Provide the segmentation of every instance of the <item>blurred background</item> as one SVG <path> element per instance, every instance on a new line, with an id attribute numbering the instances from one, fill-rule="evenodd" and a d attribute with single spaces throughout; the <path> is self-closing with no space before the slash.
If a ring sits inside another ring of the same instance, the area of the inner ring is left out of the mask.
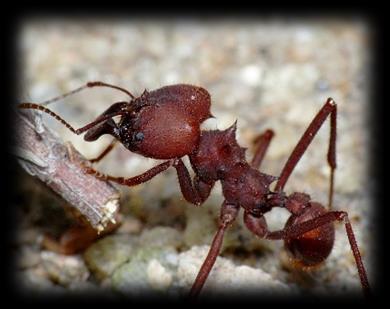
<path id="1" fill-rule="evenodd" d="M 172 18 L 149 19 L 55 19 L 43 18 L 25 20 L 19 33 L 20 63 L 20 102 L 40 102 L 74 89 L 90 81 L 98 80 L 124 87 L 137 97 L 145 89 L 152 90 L 169 84 L 186 83 L 202 86 L 210 92 L 212 100 L 212 114 L 216 117 L 204 123 L 203 129 L 224 129 L 238 119 L 238 142 L 248 148 L 247 157 L 252 158 L 252 140 L 268 127 L 276 132 L 262 167 L 262 172 L 278 175 L 297 141 L 329 96 L 338 103 L 337 134 L 337 166 L 335 182 L 334 208 L 349 213 L 370 281 L 372 275 L 373 246 L 369 245 L 372 235 L 372 189 L 364 180 L 367 173 L 369 128 L 366 116 L 370 106 L 370 28 L 364 19 L 355 18 L 192 19 L 184 20 Z M 211 196 L 202 208 L 196 208 L 183 201 L 174 171 L 170 170 L 148 182 L 133 188 L 121 187 L 124 223 L 116 235 L 109 236 L 110 242 L 92 246 L 86 253 L 68 257 L 42 250 L 38 244 L 42 233 L 62 227 L 61 202 L 52 198 L 38 182 L 20 170 L 20 195 L 34 196 L 20 205 L 20 236 L 15 241 L 20 260 L 17 265 L 17 272 L 28 289 L 66 293 L 78 291 L 99 291 L 102 287 L 127 296 L 138 289 L 178 295 L 188 289 L 203 259 L 216 228 L 220 205 L 223 201 L 220 185 L 216 186 Z M 243 227 L 241 215 L 227 235 L 222 256 L 226 259 L 210 278 L 209 290 L 223 290 L 225 283 L 234 290 L 246 285 L 253 289 L 286 293 L 321 293 L 325 295 L 342 295 L 347 292 L 360 292 L 360 283 L 343 224 L 336 224 L 336 241 L 331 255 L 320 268 L 304 273 L 290 268 L 282 242 L 258 240 Z M 329 185 L 329 170 L 326 159 L 329 136 L 329 121 L 326 121 L 295 170 L 286 187 L 288 193 L 296 191 L 310 194 L 314 200 L 326 205 Z M 91 121 L 113 103 L 126 97 L 113 89 L 93 88 L 49 106 L 75 127 L 80 127 Z M 101 171 L 119 176 L 132 177 L 159 163 L 129 152 L 120 145 L 95 167 Z M 111 141 L 110 137 L 104 137 L 93 143 L 88 143 L 45 115 L 44 121 L 56 131 L 64 141 L 70 141 L 87 158 L 95 157 Z M 265 216 L 271 229 L 281 229 L 289 216 L 285 210 L 276 209 Z M 158 254 L 149 256 L 139 243 L 136 250 L 131 244 L 141 237 L 149 244 L 160 241 Z M 117 260 L 120 249 L 126 243 L 127 257 Z M 223 277 L 224 267 L 231 267 L 234 278 Z M 235 268 L 247 264 L 251 275 Z M 114 266 L 108 270 L 103 267 L 109 260 Z M 150 273 L 158 273 L 158 280 Z M 99 260 L 104 255 L 105 263 Z"/>

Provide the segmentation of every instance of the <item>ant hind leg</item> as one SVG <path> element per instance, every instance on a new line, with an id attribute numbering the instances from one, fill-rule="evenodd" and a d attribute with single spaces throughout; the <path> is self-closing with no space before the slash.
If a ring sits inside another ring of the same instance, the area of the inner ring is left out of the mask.
<path id="1" fill-rule="evenodd" d="M 348 213 L 344 211 L 329 211 L 324 214 L 312 219 L 286 227 L 282 230 L 270 232 L 266 234 L 266 239 L 275 240 L 297 238 L 302 235 L 306 233 L 316 229 L 324 225 L 331 223 L 335 221 L 340 221 L 344 222 L 345 227 L 347 235 L 357 268 L 363 290 L 366 295 L 370 295 L 370 288 L 365 268 L 363 264 L 361 256 L 352 227 L 348 217 Z"/>

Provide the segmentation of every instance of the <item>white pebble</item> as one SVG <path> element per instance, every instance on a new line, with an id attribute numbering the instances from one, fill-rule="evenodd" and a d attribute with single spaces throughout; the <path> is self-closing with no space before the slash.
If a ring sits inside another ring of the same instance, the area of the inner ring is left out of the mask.
<path id="1" fill-rule="evenodd" d="M 262 71 L 260 67 L 256 65 L 247 65 L 249 66 L 245 66 L 241 71 L 241 78 L 243 82 L 251 86 L 256 86 L 260 84 L 261 76 L 262 78 Z"/>
<path id="2" fill-rule="evenodd" d="M 157 290 L 165 290 L 171 285 L 172 281 L 172 274 L 166 270 L 166 268 L 162 266 L 160 262 L 158 260 L 154 259 L 149 262 L 149 263 L 147 267 L 147 272 L 148 280 L 151 286 Z"/>

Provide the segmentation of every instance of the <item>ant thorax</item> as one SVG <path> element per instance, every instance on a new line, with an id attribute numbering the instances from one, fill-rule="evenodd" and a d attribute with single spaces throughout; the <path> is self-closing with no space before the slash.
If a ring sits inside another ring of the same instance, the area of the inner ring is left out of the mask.
<path id="1" fill-rule="evenodd" d="M 247 164 L 243 165 L 237 165 L 229 171 L 221 181 L 222 185 L 223 194 L 226 200 L 230 203 L 239 205 L 249 212 L 258 214 L 267 212 L 269 209 L 267 198 L 270 192 L 269 186 L 276 178 L 276 177 L 262 173 L 257 170 L 252 168 Z"/>
<path id="2" fill-rule="evenodd" d="M 222 131 L 218 130 L 202 131 L 201 134 L 198 148 L 190 155 L 190 159 L 192 166 L 200 178 L 207 181 L 215 181 L 224 179 L 226 174 L 227 173 L 238 164 L 246 164 L 245 153 L 245 148 L 240 147 L 237 142 L 235 134 L 236 130 L 236 122 L 232 126 Z"/>

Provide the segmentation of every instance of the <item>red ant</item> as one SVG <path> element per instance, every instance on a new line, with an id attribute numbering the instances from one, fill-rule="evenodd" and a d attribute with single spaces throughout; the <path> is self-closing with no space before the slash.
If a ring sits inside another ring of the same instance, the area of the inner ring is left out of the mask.
<path id="1" fill-rule="evenodd" d="M 245 149 L 239 146 L 236 140 L 236 122 L 226 130 L 200 131 L 200 124 L 212 116 L 210 112 L 211 101 L 208 91 L 200 87 L 182 84 L 168 86 L 149 92 L 145 90 L 139 98 L 122 88 L 101 82 L 90 82 L 73 91 L 43 103 L 47 104 L 75 93 L 89 87 L 108 87 L 118 89 L 131 97 L 130 101 L 122 101 L 113 104 L 94 121 L 79 129 L 75 129 L 59 116 L 44 106 L 32 103 L 21 103 L 18 108 L 40 110 L 49 114 L 61 122 L 74 133 L 78 135 L 86 132 L 84 139 L 88 141 L 94 141 L 104 134 L 111 134 L 115 139 L 93 162 L 101 160 L 113 147 L 116 140 L 120 141 L 128 150 L 149 158 L 168 160 L 133 178 L 115 177 L 103 174 L 86 165 L 85 171 L 99 178 L 115 182 L 123 185 L 132 186 L 145 182 L 172 166 L 176 169 L 182 194 L 187 201 L 197 206 L 201 205 L 208 197 L 216 181 L 221 181 L 223 193 L 225 200 L 221 206 L 220 223 L 207 256 L 190 291 L 190 296 L 198 296 L 220 252 L 225 231 L 234 222 L 241 206 L 244 210 L 244 223 L 250 231 L 259 237 L 271 240 L 284 240 L 286 248 L 293 259 L 302 266 L 314 266 L 325 260 L 333 249 L 335 229 L 334 221 L 343 221 L 355 260 L 363 290 L 367 295 L 370 289 L 366 273 L 347 212 L 331 210 L 332 204 L 334 171 L 336 167 L 336 131 L 337 105 L 330 97 L 311 122 L 289 157 L 279 177 L 264 174 L 258 170 L 274 134 L 273 130 L 267 130 L 257 138 L 255 154 L 249 164 L 245 157 Z M 330 139 L 327 158 L 330 170 L 329 210 L 319 203 L 312 201 L 309 195 L 297 192 L 287 195 L 283 189 L 293 170 L 322 125 L 330 116 Z M 264 215 L 274 207 L 282 207 L 288 210 L 291 214 L 284 228 L 277 231 L 269 231 Z M 195 174 L 193 181 L 181 158 L 188 155 Z M 116 116 L 122 116 L 117 124 L 112 118 Z M 270 191 L 270 183 L 277 181 L 274 189 Z"/>

